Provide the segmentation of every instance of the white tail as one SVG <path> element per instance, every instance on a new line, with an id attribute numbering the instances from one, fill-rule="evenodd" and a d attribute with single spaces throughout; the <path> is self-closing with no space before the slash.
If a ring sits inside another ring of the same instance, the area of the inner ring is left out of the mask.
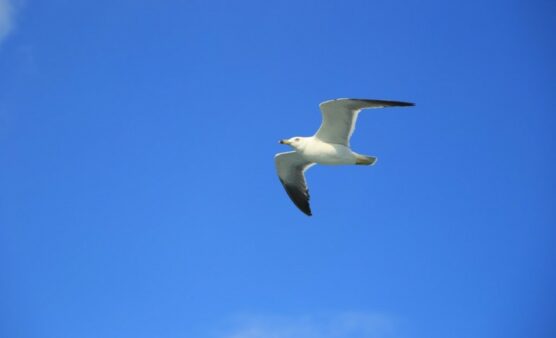
<path id="1" fill-rule="evenodd" d="M 376 157 L 372 156 L 360 155 L 356 155 L 356 165 L 372 165 L 376 163 L 377 159 Z"/>

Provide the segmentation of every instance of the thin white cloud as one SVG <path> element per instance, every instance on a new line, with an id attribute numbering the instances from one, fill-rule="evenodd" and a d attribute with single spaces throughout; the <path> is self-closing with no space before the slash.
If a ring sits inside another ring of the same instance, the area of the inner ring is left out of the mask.
<path id="1" fill-rule="evenodd" d="M 236 319 L 232 329 L 218 336 L 221 338 L 392 338 L 397 337 L 395 328 L 394 321 L 391 317 L 379 314 L 367 313 L 339 313 L 341 314 L 316 316 L 242 316 Z"/>
<path id="2" fill-rule="evenodd" d="M 13 21 L 14 9 L 13 2 L 10 0 L 0 0 L 0 44 L 13 29 Z"/>

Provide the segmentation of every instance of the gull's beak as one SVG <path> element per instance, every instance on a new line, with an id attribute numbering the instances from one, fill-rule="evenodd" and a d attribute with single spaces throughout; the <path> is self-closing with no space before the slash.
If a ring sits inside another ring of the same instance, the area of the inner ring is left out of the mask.
<path id="1" fill-rule="evenodd" d="M 288 145 L 291 143 L 287 140 L 281 140 L 280 139 L 279 144 L 284 144 Z"/>

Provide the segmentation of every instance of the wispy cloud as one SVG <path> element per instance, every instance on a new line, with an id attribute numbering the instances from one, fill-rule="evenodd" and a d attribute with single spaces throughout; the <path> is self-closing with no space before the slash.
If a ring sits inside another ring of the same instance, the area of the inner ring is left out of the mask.
<path id="1" fill-rule="evenodd" d="M 13 24 L 14 6 L 12 0 L 0 0 L 0 44 L 10 32 L 13 28 Z"/>
<path id="2" fill-rule="evenodd" d="M 394 321 L 391 317 L 379 314 L 367 313 L 339 313 L 341 314 L 314 316 L 242 316 L 237 318 L 234 322 L 233 328 L 220 335 L 221 338 L 357 338 L 392 338 L 397 337 L 395 328 Z"/>

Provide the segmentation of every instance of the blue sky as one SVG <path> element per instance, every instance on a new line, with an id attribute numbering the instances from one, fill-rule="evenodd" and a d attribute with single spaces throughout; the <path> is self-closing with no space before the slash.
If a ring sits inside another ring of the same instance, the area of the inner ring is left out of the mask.
<path id="1" fill-rule="evenodd" d="M 553 1 L 248 1 L 28 1 L 0 0 L 0 336 L 17 338 L 112 337 L 279 338 L 553 337 L 556 333 L 556 248 L 554 102 L 556 90 L 555 5 Z M 312 135 L 321 121 L 317 103 L 340 96 L 414 101 L 417 107 L 364 111 L 351 143 L 355 151 L 379 157 L 376 167 L 314 167 L 307 173 L 314 217 L 305 217 L 288 199 L 275 174 L 273 154 L 287 149 L 276 141 L 296 135 Z"/>

